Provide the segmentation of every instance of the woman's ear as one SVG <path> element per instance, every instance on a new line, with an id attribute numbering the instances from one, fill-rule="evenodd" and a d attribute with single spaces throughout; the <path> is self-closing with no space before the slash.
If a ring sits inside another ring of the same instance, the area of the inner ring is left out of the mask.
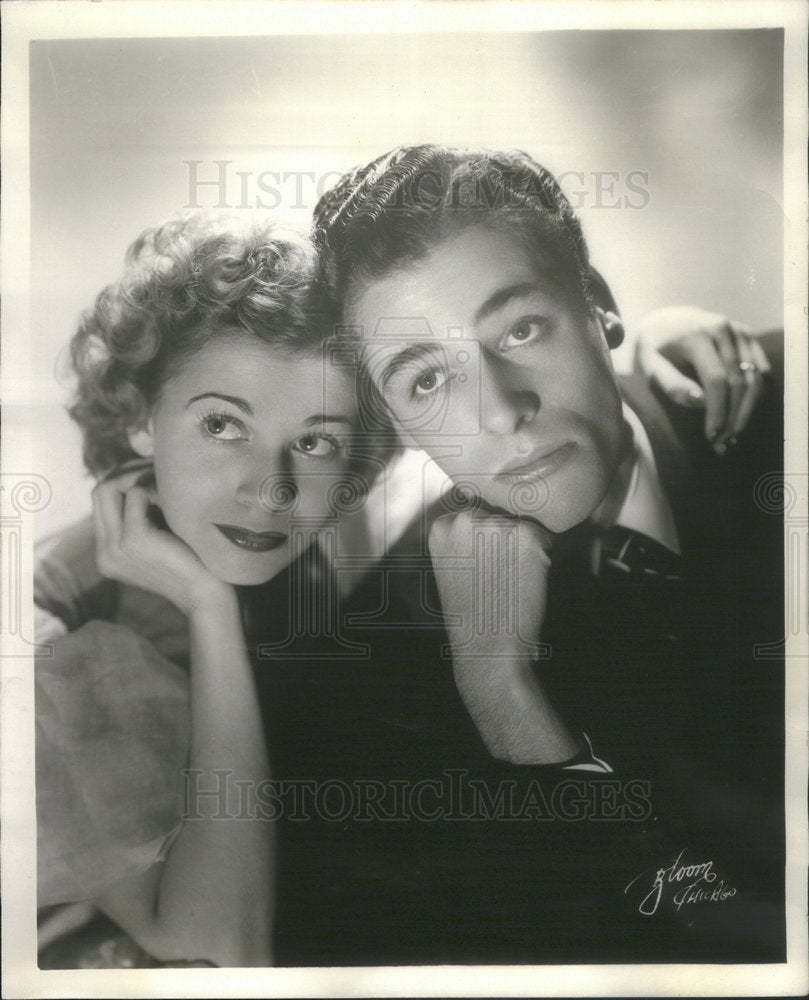
<path id="1" fill-rule="evenodd" d="M 622 321 L 620 317 L 617 313 L 597 307 L 596 311 L 608 348 L 612 350 L 620 346 L 624 339 L 625 333 L 625 329 Z"/>
<path id="2" fill-rule="evenodd" d="M 151 419 L 145 427 L 135 431 L 129 431 L 128 438 L 131 447 L 135 453 L 141 457 L 146 458 L 152 457 L 154 453 L 153 431 L 152 422 Z"/>

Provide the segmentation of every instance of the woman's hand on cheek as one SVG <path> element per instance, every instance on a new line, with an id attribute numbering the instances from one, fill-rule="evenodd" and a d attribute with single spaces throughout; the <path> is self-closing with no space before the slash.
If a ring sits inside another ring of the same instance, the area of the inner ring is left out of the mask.
<path id="1" fill-rule="evenodd" d="M 216 579 L 187 545 L 169 531 L 156 527 L 149 517 L 149 509 L 154 503 L 154 491 L 139 484 L 149 467 L 140 464 L 113 478 L 108 478 L 97 485 L 92 494 L 99 570 L 108 578 L 150 591 L 168 599 L 189 616 L 207 601 L 215 600 L 230 589 L 228 585 Z"/>

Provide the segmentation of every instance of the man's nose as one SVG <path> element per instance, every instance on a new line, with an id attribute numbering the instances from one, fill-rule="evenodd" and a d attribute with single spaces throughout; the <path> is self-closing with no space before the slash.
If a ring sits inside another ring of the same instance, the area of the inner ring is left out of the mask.
<path id="1" fill-rule="evenodd" d="M 524 372 L 497 360 L 482 356 L 480 370 L 481 388 L 482 425 L 484 430 L 494 434 L 510 434 L 534 419 L 540 408 L 541 402 L 536 388 L 528 382 Z"/>

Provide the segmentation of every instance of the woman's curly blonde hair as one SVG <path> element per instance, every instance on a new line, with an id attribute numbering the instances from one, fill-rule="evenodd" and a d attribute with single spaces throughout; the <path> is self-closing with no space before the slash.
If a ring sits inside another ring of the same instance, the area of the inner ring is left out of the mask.
<path id="1" fill-rule="evenodd" d="M 69 413 L 84 432 L 84 462 L 95 475 L 102 475 L 135 456 L 129 444 L 129 432 L 143 427 L 164 383 L 176 372 L 180 364 L 224 329 L 240 329 L 268 344 L 298 351 L 315 352 L 330 330 L 330 321 L 314 281 L 315 254 L 304 238 L 265 224 L 246 229 L 232 221 L 199 214 L 174 219 L 142 233 L 127 251 L 123 277 L 100 292 L 93 308 L 84 314 L 70 345 L 71 362 L 79 382 Z"/>

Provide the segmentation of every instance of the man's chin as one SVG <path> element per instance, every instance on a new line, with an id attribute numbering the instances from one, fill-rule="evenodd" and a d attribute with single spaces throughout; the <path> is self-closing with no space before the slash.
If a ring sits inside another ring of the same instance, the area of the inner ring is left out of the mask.
<path id="1" fill-rule="evenodd" d="M 573 528 L 585 521 L 591 515 L 596 504 L 580 493 L 574 493 L 574 500 L 561 499 L 549 492 L 544 503 L 535 505 L 524 503 L 510 504 L 507 508 L 514 516 L 530 518 L 537 521 L 552 533 L 560 534 Z"/>

